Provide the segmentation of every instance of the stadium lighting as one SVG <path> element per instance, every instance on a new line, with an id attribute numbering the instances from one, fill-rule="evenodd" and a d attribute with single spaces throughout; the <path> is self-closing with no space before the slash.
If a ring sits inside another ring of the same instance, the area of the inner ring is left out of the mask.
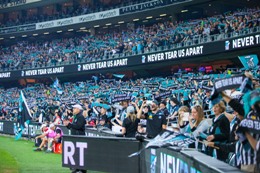
<path id="1" fill-rule="evenodd" d="M 160 14 L 160 17 L 166 16 L 168 14 Z"/>
<path id="2" fill-rule="evenodd" d="M 57 33 L 61 33 L 62 31 L 63 30 L 59 30 L 58 32 L 57 30 Z"/>
<path id="3" fill-rule="evenodd" d="M 69 32 L 73 31 L 75 29 L 68 29 Z"/>
<path id="4" fill-rule="evenodd" d="M 27 37 L 27 35 L 22 35 L 22 37 Z"/>
<path id="5" fill-rule="evenodd" d="M 147 20 L 143 20 L 144 23 L 149 21 Z"/>
<path id="6" fill-rule="evenodd" d="M 33 34 L 33 36 L 38 36 L 38 34 Z"/>
<path id="7" fill-rule="evenodd" d="M 11 35 L 10 39 L 14 39 L 16 37 L 12 36 Z"/>
<path id="8" fill-rule="evenodd" d="M 109 27 L 106 26 L 103 27 L 104 29 Z"/>
<path id="9" fill-rule="evenodd" d="M 123 24 L 125 22 L 123 21 L 119 21 L 118 24 Z"/>
<path id="10" fill-rule="evenodd" d="M 188 12 L 188 10 L 186 8 L 185 10 L 181 10 L 182 13 Z"/>
<path id="11" fill-rule="evenodd" d="M 44 35 L 48 35 L 49 33 L 50 32 L 45 32 Z"/>
<path id="12" fill-rule="evenodd" d="M 115 27 L 119 27 L 121 25 L 115 25 Z"/>
<path id="13" fill-rule="evenodd" d="M 112 25 L 112 23 L 107 23 L 106 26 L 108 26 Z"/>
<path id="14" fill-rule="evenodd" d="M 85 30 L 87 28 L 85 27 L 81 27 L 80 30 Z"/>
<path id="15" fill-rule="evenodd" d="M 146 17 L 146 19 L 152 19 L 153 17 L 154 16 L 150 16 Z"/>
<path id="16" fill-rule="evenodd" d="M 0 40 L 3 40 L 5 38 L 0 38 Z"/>
<path id="17" fill-rule="evenodd" d="M 139 21 L 139 19 L 133 19 L 133 21 Z"/>
<path id="18" fill-rule="evenodd" d="M 100 27 L 100 25 L 95 25 L 94 28 Z"/>

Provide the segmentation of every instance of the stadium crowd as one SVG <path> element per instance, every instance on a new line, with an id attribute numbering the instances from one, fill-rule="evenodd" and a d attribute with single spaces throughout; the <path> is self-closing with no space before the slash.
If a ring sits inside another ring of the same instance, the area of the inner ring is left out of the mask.
<path id="1" fill-rule="evenodd" d="M 86 1 L 79 3 L 73 3 L 70 5 L 63 4 L 62 3 L 61 8 L 56 8 L 51 11 L 47 11 L 43 13 L 38 12 L 32 13 L 28 11 L 27 13 L 22 15 L 18 15 L 14 18 L 15 17 L 10 17 L 6 20 L 2 20 L 0 23 L 0 28 L 8 27 L 27 24 L 43 22 L 47 21 L 60 19 L 72 17 L 82 15 L 89 14 L 97 12 L 109 10 L 115 8 L 120 8 L 118 7 L 133 5 L 137 3 L 141 3 L 149 1 L 150 0 L 119 0 L 117 1 L 94 1 L 90 2 Z M 0 6 L 3 7 L 7 6 L 6 4 L 11 3 L 6 1 L 4 2 L 0 2 Z"/>
<path id="2" fill-rule="evenodd" d="M 260 71 L 258 66 L 254 73 L 245 72 L 246 76 L 252 81 L 250 90 L 243 88 L 239 88 L 229 89 L 221 92 L 211 91 L 217 79 L 232 77 L 232 73 L 213 74 L 177 73 L 173 76 L 167 77 L 154 77 L 146 79 L 129 80 L 113 79 L 103 79 L 93 75 L 93 80 L 87 80 L 86 82 L 68 83 L 60 84 L 57 78 L 51 86 L 40 84 L 28 86 L 22 89 L 27 100 L 34 121 L 50 124 L 51 131 L 47 129 L 43 136 L 38 137 L 39 139 L 52 134 L 55 128 L 54 126 L 63 124 L 69 128 L 74 128 L 75 111 L 78 116 L 83 118 L 83 124 L 90 128 L 100 128 L 111 129 L 116 132 L 121 133 L 127 137 L 134 137 L 138 134 L 144 134 L 148 138 L 153 138 L 158 135 L 161 131 L 166 129 L 181 133 L 196 139 L 201 143 L 197 143 L 194 147 L 222 161 L 231 161 L 231 157 L 236 153 L 236 166 L 240 166 L 242 170 L 255 172 L 259 157 L 259 134 L 246 126 L 250 120 L 259 121 L 259 105 L 260 101 L 259 88 L 259 83 Z M 16 88 L 5 89 L 1 89 L 1 98 L 2 108 L 0 119 L 14 121 L 18 119 L 18 101 L 20 89 Z M 221 100 L 215 100 L 215 95 L 221 96 Z M 48 144 L 48 140 L 46 138 L 43 143 Z M 47 152 L 51 152 L 49 145 Z M 42 151 L 38 147 L 35 151 Z M 76 129 L 75 134 L 79 134 Z M 235 71 L 233 73 L 236 74 L 239 72 Z M 59 132 L 59 138 L 62 132 Z"/>
<path id="3" fill-rule="evenodd" d="M 211 156 L 239 167 L 243 170 L 249 172 L 260 172 L 260 151 L 259 128 L 258 124 L 260 115 L 260 94 L 259 85 L 260 71 L 258 66 L 254 71 L 245 73 L 248 84 L 241 87 L 220 91 L 214 90 L 217 79 L 229 78 L 242 71 L 226 71 L 220 74 L 186 73 L 177 73 L 168 77 L 153 77 L 145 79 L 128 80 L 118 79 L 106 79 L 101 76 L 93 76 L 93 80 L 81 81 L 76 83 L 68 82 L 61 84 L 57 78 L 52 85 L 36 84 L 27 86 L 23 88 L 16 88 L 0 89 L 0 99 L 1 105 L 0 120 L 15 121 L 19 120 L 18 112 L 20 91 L 23 91 L 32 115 L 32 120 L 44 124 L 41 129 L 44 133 L 36 138 L 42 138 L 42 144 L 35 151 L 41 151 L 44 145 L 47 145 L 47 151 L 51 152 L 50 142 L 55 141 L 61 141 L 62 131 L 55 125 L 63 125 L 71 129 L 73 135 L 84 135 L 85 125 L 90 128 L 100 128 L 109 129 L 121 133 L 126 137 L 136 137 L 136 133 L 152 140 L 162 131 L 168 129 L 188 136 L 192 138 L 197 139 L 193 147 Z M 121 54 L 125 55 L 140 54 L 155 50 L 161 47 L 168 49 L 177 44 L 183 46 L 198 43 L 193 41 L 212 41 L 228 37 L 259 31 L 259 8 L 242 10 L 214 16 L 204 19 L 174 22 L 168 19 L 163 22 L 145 26 L 140 25 L 113 33 L 101 33 L 94 35 L 33 43 L 21 42 L 13 46 L 1 48 L 1 68 L 16 67 L 14 68 L 35 67 L 67 62 L 95 61 L 103 57 L 116 57 Z M 75 122 L 75 117 L 84 121 Z M 76 128 L 79 122 L 83 128 Z M 83 11 L 79 11 L 74 14 L 79 15 Z M 233 157 L 236 163 L 231 163 Z M 49 124 L 48 128 L 44 127 Z"/>
<path id="4" fill-rule="evenodd" d="M 259 23 L 260 17 L 259 8 L 240 10 L 232 13 L 228 11 L 226 14 L 213 16 L 207 18 L 188 21 L 172 21 L 171 18 L 165 18 L 164 22 L 158 22 L 151 25 L 140 25 L 128 27 L 128 29 L 121 29 L 110 33 L 101 31 L 94 35 L 88 34 L 85 36 L 76 36 L 72 38 L 65 38 L 54 40 L 31 42 L 23 41 L 8 47 L 1 46 L 0 51 L 0 69 L 18 69 L 39 67 L 51 65 L 94 61 L 102 59 L 113 58 L 132 55 L 173 48 L 177 46 L 186 46 L 199 43 L 212 41 L 259 31 Z"/>

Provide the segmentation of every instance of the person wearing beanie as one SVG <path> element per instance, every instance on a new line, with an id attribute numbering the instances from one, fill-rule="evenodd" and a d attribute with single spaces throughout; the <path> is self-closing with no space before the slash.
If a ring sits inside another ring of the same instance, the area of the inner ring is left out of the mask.
<path id="1" fill-rule="evenodd" d="M 135 137 L 136 132 L 138 127 L 138 123 L 140 122 L 140 119 L 138 119 L 136 114 L 135 112 L 135 108 L 132 106 L 128 106 L 126 110 L 127 116 L 126 114 L 126 118 L 123 120 L 122 129 L 122 134 L 126 137 Z"/>

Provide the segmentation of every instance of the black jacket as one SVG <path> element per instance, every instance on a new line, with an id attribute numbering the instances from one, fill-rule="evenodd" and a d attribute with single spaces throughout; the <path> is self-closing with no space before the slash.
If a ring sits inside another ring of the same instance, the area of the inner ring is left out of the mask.
<path id="1" fill-rule="evenodd" d="M 73 122 L 68 124 L 67 129 L 68 127 L 71 131 L 71 135 L 85 135 L 85 127 L 86 121 L 83 115 L 82 114 L 82 110 L 81 112 L 74 116 L 73 121 Z"/>
<path id="2" fill-rule="evenodd" d="M 213 119 L 213 123 L 211 129 L 210 127 L 210 131 L 209 135 L 214 135 L 214 139 L 213 142 L 220 142 L 224 143 L 228 142 L 230 133 L 230 125 L 229 121 L 223 113 L 217 120 Z M 224 161 L 228 158 L 228 153 L 220 150 L 216 150 L 217 152 L 217 159 Z M 213 156 L 213 150 L 212 148 L 208 148 L 209 155 Z"/>

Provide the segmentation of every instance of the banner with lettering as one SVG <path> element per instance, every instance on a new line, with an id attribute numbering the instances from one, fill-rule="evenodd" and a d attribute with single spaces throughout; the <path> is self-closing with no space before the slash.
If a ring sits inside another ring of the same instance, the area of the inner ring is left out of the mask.
<path id="1" fill-rule="evenodd" d="M 165 65 L 169 65 L 175 61 L 182 61 L 182 59 L 195 58 L 199 59 L 206 55 L 209 56 L 221 52 L 225 52 L 225 41 L 216 41 L 202 44 L 194 46 L 184 47 L 163 51 L 159 51 L 140 55 L 124 56 L 120 58 L 116 58 L 101 60 L 94 62 L 83 63 L 77 64 L 63 65 L 59 65 L 55 67 L 47 67 L 19 70 L 10 70 L 6 69 L 0 72 L 0 79 L 5 80 L 25 78 L 32 77 L 47 77 L 55 75 L 55 77 L 63 75 L 75 75 L 79 73 L 95 73 L 106 72 L 110 72 L 116 68 L 117 71 L 122 70 L 131 70 L 132 67 L 141 68 L 145 67 L 149 68 L 149 64 L 155 64 L 159 66 Z M 254 43 L 246 48 L 258 47 L 260 43 L 260 34 L 251 34 L 253 35 L 246 36 L 239 39 L 254 38 Z M 154 88 L 156 83 L 148 82 L 150 83 L 144 84 L 147 87 Z M 209 79 L 193 77 L 194 80 L 207 80 Z M 230 42 L 235 39 L 229 39 Z M 243 47 L 239 47 L 242 49 Z M 157 87 L 160 85 L 155 86 Z"/>
<path id="2" fill-rule="evenodd" d="M 238 75 L 240 76 L 235 76 L 227 78 L 220 79 L 216 80 L 214 86 L 216 90 L 217 91 L 219 92 L 229 89 L 239 88 L 242 84 L 246 78 L 244 75 Z"/>

